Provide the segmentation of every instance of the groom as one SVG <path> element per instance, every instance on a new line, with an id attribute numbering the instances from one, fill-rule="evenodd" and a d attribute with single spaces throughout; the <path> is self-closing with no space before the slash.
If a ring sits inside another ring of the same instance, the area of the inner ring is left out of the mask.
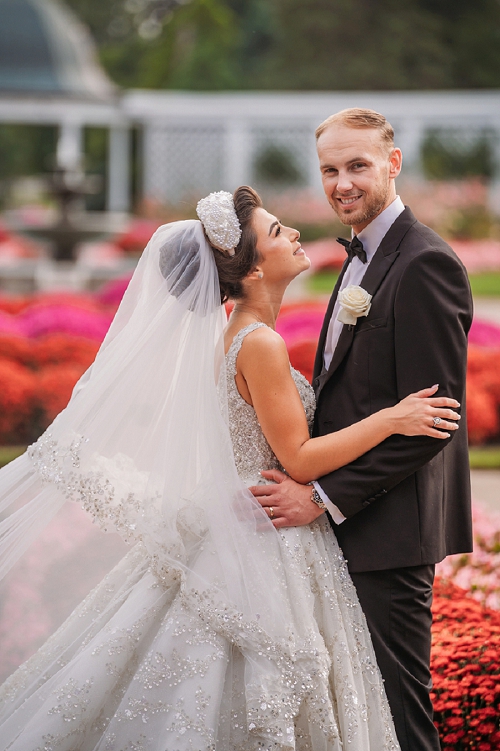
<path id="1" fill-rule="evenodd" d="M 402 751 L 439 751 L 439 738 L 433 723 L 431 700 L 430 649 L 431 608 L 434 564 L 450 554 L 471 551 L 470 483 L 464 403 L 465 391 L 467 334 L 472 321 L 472 302 L 466 271 L 450 247 L 433 231 L 419 222 L 396 194 L 395 181 L 401 170 L 402 152 L 394 146 L 394 130 L 381 114 L 365 109 L 347 109 L 330 117 L 315 131 L 324 191 L 341 222 L 352 227 L 354 239 L 327 309 L 316 356 L 313 383 L 318 401 L 313 435 L 323 435 L 345 427 L 421 389 L 439 384 L 439 393 L 459 400 L 464 415 L 459 430 L 447 438 L 393 436 L 354 462 L 318 480 L 313 487 L 300 485 L 275 470 L 263 474 L 279 483 L 251 489 L 263 506 L 273 506 L 275 527 L 306 525 L 327 510 L 345 557 L 370 629 Z M 339 322 L 339 291 L 357 284 L 372 296 L 370 311 L 350 325 Z"/>

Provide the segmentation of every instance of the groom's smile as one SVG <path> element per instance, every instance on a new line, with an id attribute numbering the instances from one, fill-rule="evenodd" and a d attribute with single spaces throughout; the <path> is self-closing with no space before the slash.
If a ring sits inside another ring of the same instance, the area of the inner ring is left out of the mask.
<path id="1" fill-rule="evenodd" d="M 350 206 L 361 197 L 361 194 L 358 194 L 358 195 L 346 197 L 338 197 L 337 200 L 344 206 Z"/>

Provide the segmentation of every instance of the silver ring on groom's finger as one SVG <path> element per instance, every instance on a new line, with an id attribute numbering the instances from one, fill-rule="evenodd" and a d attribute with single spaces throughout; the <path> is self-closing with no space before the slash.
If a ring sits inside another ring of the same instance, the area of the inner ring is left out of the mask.
<path id="1" fill-rule="evenodd" d="M 274 515 L 274 509 L 271 505 L 269 508 L 270 514 L 270 519 L 273 519 Z"/>
<path id="2" fill-rule="evenodd" d="M 441 423 L 442 422 L 442 418 L 438 417 L 434 417 L 433 420 L 433 426 L 435 427 Z"/>

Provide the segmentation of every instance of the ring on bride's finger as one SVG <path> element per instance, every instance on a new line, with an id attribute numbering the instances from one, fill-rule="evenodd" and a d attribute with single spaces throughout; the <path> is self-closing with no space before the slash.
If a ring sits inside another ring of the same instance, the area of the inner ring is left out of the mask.
<path id="1" fill-rule="evenodd" d="M 433 420 L 433 426 L 435 427 L 441 423 L 442 422 L 442 418 L 438 417 L 434 417 Z"/>
<path id="2" fill-rule="evenodd" d="M 270 517 L 270 519 L 273 519 L 274 515 L 274 509 L 271 505 L 271 507 L 269 507 Z"/>

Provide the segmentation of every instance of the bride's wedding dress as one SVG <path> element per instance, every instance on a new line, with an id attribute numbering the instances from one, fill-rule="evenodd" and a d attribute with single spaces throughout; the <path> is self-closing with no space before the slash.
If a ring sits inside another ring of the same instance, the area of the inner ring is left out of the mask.
<path id="1" fill-rule="evenodd" d="M 341 551 L 325 516 L 308 526 L 279 530 L 277 547 L 269 551 L 268 566 L 281 570 L 279 585 L 290 610 L 283 615 L 293 621 L 293 649 L 274 643 L 262 630 L 233 615 L 211 590 L 189 595 L 181 588 L 178 570 L 162 568 L 160 578 L 144 545 L 139 541 L 36 654 L 20 667 L 0 689 L 0 749 L 15 751 L 258 751 L 276 749 L 306 751 L 395 751 L 398 747 L 382 682 L 364 618 Z M 258 483 L 260 470 L 279 466 L 263 434 L 253 408 L 242 399 L 235 386 L 236 359 L 245 336 L 263 324 L 255 323 L 238 332 L 226 357 L 225 383 L 230 431 L 238 474 L 247 486 Z M 185 520 L 184 539 L 198 545 L 195 567 L 208 572 L 217 551 L 196 514 Z M 312 423 L 315 405 L 313 390 L 302 375 L 292 370 L 308 419 Z"/>

